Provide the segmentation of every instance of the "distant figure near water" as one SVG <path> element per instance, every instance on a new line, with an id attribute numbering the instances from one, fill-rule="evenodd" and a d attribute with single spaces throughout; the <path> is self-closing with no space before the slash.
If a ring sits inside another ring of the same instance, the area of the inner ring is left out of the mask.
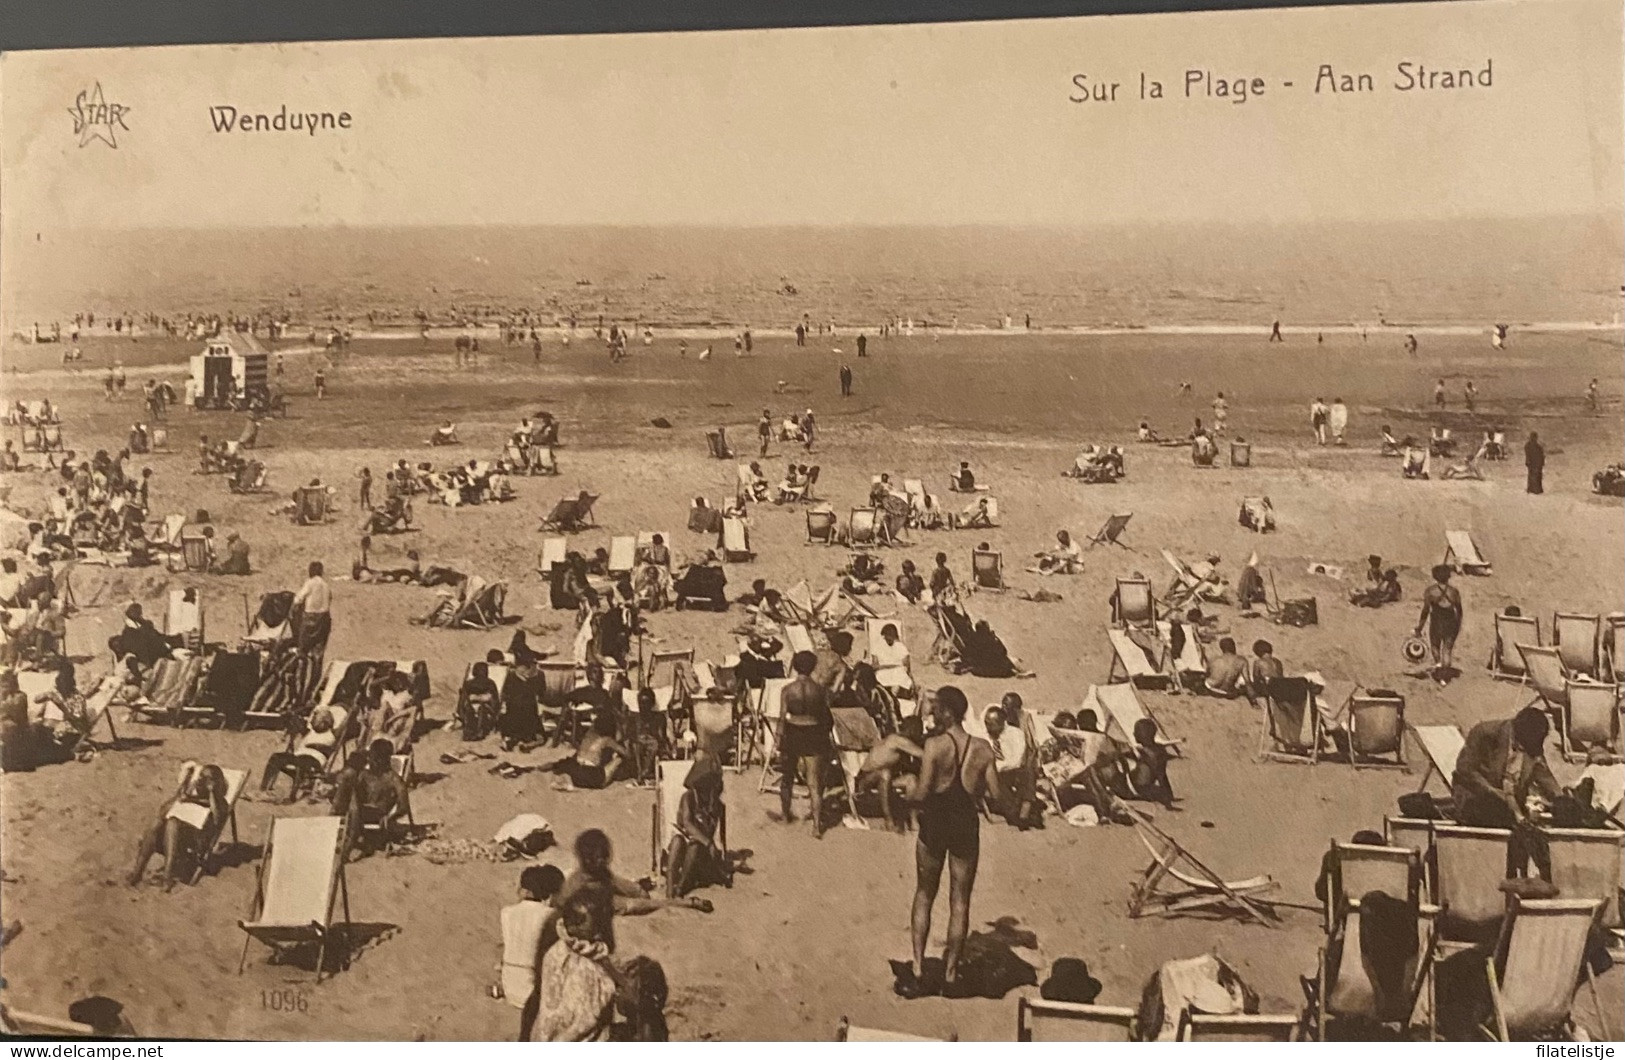
<path id="1" fill-rule="evenodd" d="M 1284 338 L 1281 331 L 1281 324 L 1278 319 L 1273 322 L 1271 331 L 1268 342 L 1284 342 Z"/>

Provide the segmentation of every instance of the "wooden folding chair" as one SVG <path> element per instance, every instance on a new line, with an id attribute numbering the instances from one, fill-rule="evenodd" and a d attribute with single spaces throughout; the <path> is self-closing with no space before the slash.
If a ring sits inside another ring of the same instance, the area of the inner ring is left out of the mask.
<path id="1" fill-rule="evenodd" d="M 226 819 L 211 823 L 211 827 L 202 835 L 198 848 L 199 854 L 189 882 L 195 885 L 214 858 L 228 825 L 231 833 L 231 841 L 234 846 L 240 843 L 235 808 L 249 776 L 248 770 L 221 768 L 226 782 L 225 800 L 227 807 Z"/>
<path id="2" fill-rule="evenodd" d="M 1118 576 L 1114 593 L 1111 599 L 1111 621 L 1114 626 L 1125 628 L 1155 629 L 1157 617 L 1154 592 L 1150 580 L 1143 577 L 1122 578 Z"/>
<path id="3" fill-rule="evenodd" d="M 1130 548 L 1121 539 L 1123 532 L 1133 515 L 1132 511 L 1112 514 L 1097 533 L 1091 537 L 1089 542 L 1090 546 L 1102 544 L 1115 544 L 1126 549 Z"/>
<path id="4" fill-rule="evenodd" d="M 1362 896 L 1375 891 L 1419 907 L 1423 886 L 1422 854 L 1410 847 L 1355 844 L 1332 841 L 1329 862 L 1330 871 L 1324 908 L 1326 932 L 1330 935 L 1336 928 L 1338 916 L 1347 908 L 1358 908 Z"/>
<path id="5" fill-rule="evenodd" d="M 1265 926 L 1275 926 L 1277 918 L 1268 901 L 1259 896 L 1279 885 L 1269 875 L 1259 875 L 1236 881 L 1226 881 L 1155 825 L 1147 814 L 1120 801 L 1117 806 L 1133 817 L 1137 833 L 1153 859 L 1134 886 L 1128 909 L 1131 918 L 1138 918 L 1149 913 L 1165 916 L 1197 910 L 1244 915 Z M 1179 890 L 1162 890 L 1165 879 L 1181 885 Z"/>
<path id="6" fill-rule="evenodd" d="M 1367 1027 L 1386 1026 L 1397 1029 L 1401 1036 L 1408 1031 L 1424 988 L 1431 981 L 1438 936 L 1428 923 L 1427 910 L 1417 907 L 1419 942 L 1417 955 L 1406 967 L 1403 993 L 1385 1007 L 1368 973 L 1360 938 L 1360 908 L 1351 905 L 1341 912 L 1336 929 L 1319 951 L 1316 978 L 1306 1019 L 1315 1031 L 1315 1040 L 1324 1042 L 1333 1023 L 1348 1021 Z M 1433 1005 L 1429 1007 L 1429 1038 L 1432 1038 Z"/>
<path id="7" fill-rule="evenodd" d="M 1376 768 L 1385 767 L 1407 770 L 1404 748 L 1405 718 L 1405 698 L 1396 693 L 1370 690 L 1358 690 L 1348 699 L 1347 709 L 1350 764 L 1357 768 Z"/>
<path id="8" fill-rule="evenodd" d="M 1569 680 L 1566 684 L 1564 702 L 1558 714 L 1558 728 L 1562 755 L 1568 762 L 1619 761 L 1621 757 L 1620 736 L 1620 690 L 1618 685 Z"/>
<path id="9" fill-rule="evenodd" d="M 1601 676 L 1599 650 L 1602 628 L 1601 615 L 1559 611 L 1554 614 L 1552 623 L 1553 645 L 1557 650 L 1565 668 L 1573 676 L 1583 675 L 1594 679 Z"/>
<path id="10" fill-rule="evenodd" d="M 1002 554 L 994 551 L 973 550 L 971 554 L 973 583 L 976 588 L 997 591 L 1003 591 L 1006 587 L 1003 582 L 1002 561 Z"/>
<path id="11" fill-rule="evenodd" d="M 1445 530 L 1447 546 L 1442 563 L 1464 574 L 1481 575 L 1489 575 L 1493 572 L 1491 564 L 1482 554 L 1470 532 L 1466 530 Z"/>
<path id="12" fill-rule="evenodd" d="M 1453 725 L 1437 726 L 1412 726 L 1411 731 L 1420 744 L 1430 764 L 1416 790 L 1424 792 L 1432 778 L 1438 777 L 1448 790 L 1452 783 L 1456 761 L 1465 744 L 1465 739 L 1459 728 Z"/>
<path id="13" fill-rule="evenodd" d="M 336 816 L 272 818 L 257 879 L 251 920 L 238 921 L 246 936 L 238 974 L 244 970 L 250 941 L 257 939 L 271 948 L 274 955 L 294 946 L 317 943 L 316 982 L 321 980 L 328 944 L 336 933 L 333 921 L 334 898 L 342 898 L 344 942 L 349 943 L 351 923 L 344 863 L 340 855 L 344 829 L 343 819 Z"/>
<path id="14" fill-rule="evenodd" d="M 1016 1041 L 1021 1042 L 1137 1042 L 1137 1009 L 1124 1006 L 1108 1006 L 1044 1000 L 1023 996 L 1018 998 Z"/>
<path id="15" fill-rule="evenodd" d="M 1494 617 L 1495 638 L 1487 668 L 1494 678 L 1523 682 L 1528 678 L 1519 646 L 1527 644 L 1539 647 L 1543 644 L 1539 619 L 1531 616 L 1511 616 L 1497 613 Z"/>
<path id="16" fill-rule="evenodd" d="M 1176 1041 L 1221 1043 L 1236 1042 L 1296 1042 L 1300 1040 L 1301 1017 L 1294 1014 L 1237 1014 L 1215 1015 L 1199 1013 L 1187 1007 L 1182 1010 L 1176 1036 Z"/>
<path id="17" fill-rule="evenodd" d="M 1488 1020 L 1481 1029 L 1486 1039 L 1507 1042 L 1557 1034 L 1574 1041 L 1573 1004 L 1576 983 L 1584 976 L 1605 1040 L 1610 1040 L 1606 1010 L 1600 1000 L 1586 952 L 1590 935 L 1602 905 L 1595 899 L 1560 899 L 1534 900 L 1513 898 L 1494 954 L 1485 960 L 1493 1011 L 1493 1026 Z"/>
<path id="18" fill-rule="evenodd" d="M 835 512 L 828 509 L 816 508 L 807 510 L 805 514 L 806 519 L 807 543 L 830 545 L 835 543 L 838 518 Z"/>
<path id="19" fill-rule="evenodd" d="M 1441 908 L 1437 929 L 1441 942 L 1454 946 L 1481 943 L 1494 937 L 1506 911 L 1506 897 L 1500 887 L 1507 874 L 1507 846 L 1512 833 L 1508 830 L 1471 827 L 1435 821 L 1431 829 L 1434 866 L 1434 899 Z"/>
<path id="20" fill-rule="evenodd" d="M 1264 693 L 1260 757 L 1266 760 L 1313 765 L 1318 764 L 1323 736 L 1321 716 L 1315 705 L 1316 689 L 1307 679 L 1300 677 L 1274 679 Z"/>

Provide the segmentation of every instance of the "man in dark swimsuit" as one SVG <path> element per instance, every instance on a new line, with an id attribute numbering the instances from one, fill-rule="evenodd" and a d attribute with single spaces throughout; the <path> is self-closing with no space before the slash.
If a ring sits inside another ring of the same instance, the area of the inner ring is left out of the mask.
<path id="1" fill-rule="evenodd" d="M 1001 805 L 1004 801 L 991 746 L 984 740 L 970 736 L 961 726 L 968 706 L 964 692 L 950 685 L 937 689 L 930 707 L 937 731 L 925 741 L 920 777 L 908 799 L 919 806 L 915 856 L 917 878 L 911 918 L 913 962 L 907 975 L 899 979 L 895 990 L 907 999 L 926 995 L 930 987 L 921 981 L 933 909 L 945 860 L 949 866 L 950 893 L 949 922 L 944 953 L 942 992 L 947 997 L 958 993 L 957 972 L 968 928 L 971 897 L 979 861 L 979 807 L 984 796 Z"/>
<path id="2" fill-rule="evenodd" d="M 829 690 L 811 677 L 818 661 L 814 653 L 803 651 L 792 656 L 791 667 L 795 677 L 782 693 L 782 716 L 779 737 L 781 752 L 780 800 L 783 819 L 786 824 L 795 821 L 791 808 L 794 785 L 798 763 L 805 772 L 811 798 L 810 814 L 815 838 L 822 838 L 822 794 L 821 765 L 831 750 L 830 732 L 832 723 L 829 706 Z"/>

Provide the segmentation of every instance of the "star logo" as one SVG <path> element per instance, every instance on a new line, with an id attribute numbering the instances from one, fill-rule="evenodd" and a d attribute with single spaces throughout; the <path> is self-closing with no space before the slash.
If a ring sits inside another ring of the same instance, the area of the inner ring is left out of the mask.
<path id="1" fill-rule="evenodd" d="M 80 91 L 76 97 L 75 106 L 67 111 L 74 121 L 74 133 L 79 136 L 79 146 L 82 148 L 94 140 L 99 140 L 113 148 L 117 148 L 116 130 L 121 129 L 127 132 L 129 128 L 125 120 L 131 108 L 117 103 L 106 103 L 102 86 L 97 81 L 91 89 Z"/>

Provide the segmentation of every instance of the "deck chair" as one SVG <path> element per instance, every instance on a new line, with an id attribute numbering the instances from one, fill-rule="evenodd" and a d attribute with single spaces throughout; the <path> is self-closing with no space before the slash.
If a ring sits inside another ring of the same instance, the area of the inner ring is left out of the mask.
<path id="1" fill-rule="evenodd" d="M 46 1038 L 86 1037 L 97 1037 L 97 1029 L 87 1024 L 14 1009 L 0 1004 L 0 1031 L 9 1036 L 39 1037 Z"/>
<path id="2" fill-rule="evenodd" d="M 1274 926 L 1276 919 L 1273 909 L 1260 895 L 1279 886 L 1269 875 L 1259 875 L 1237 881 L 1226 881 L 1155 825 L 1147 814 L 1128 804 L 1119 802 L 1117 806 L 1133 817 L 1136 831 L 1153 858 L 1133 887 L 1128 910 L 1131 918 L 1138 918 L 1149 913 L 1165 916 L 1196 910 L 1246 916 L 1265 926 Z M 1170 880 L 1182 889 L 1164 890 L 1164 884 Z"/>
<path id="3" fill-rule="evenodd" d="M 1596 900 L 1574 899 L 1523 900 L 1514 897 L 1493 956 L 1485 959 L 1494 1019 L 1483 1028 L 1486 1039 L 1508 1042 L 1557 1033 L 1573 1041 L 1572 1005 L 1583 972 L 1599 1017 L 1605 1018 L 1586 957 L 1588 939 L 1602 904 Z"/>
<path id="4" fill-rule="evenodd" d="M 190 882 L 195 885 L 206 870 L 222 840 L 229 824 L 232 844 L 237 846 L 239 839 L 235 808 L 249 776 L 248 770 L 222 768 L 222 773 L 226 782 L 225 802 L 227 807 L 226 819 L 215 824 L 201 838 L 200 853 L 193 870 Z"/>
<path id="5" fill-rule="evenodd" d="M 955 1041 L 956 1037 L 946 1039 L 930 1038 L 881 1029 L 868 1028 L 852 1025 L 848 1017 L 843 1016 L 836 1028 L 836 1042 L 924 1042 Z"/>
<path id="6" fill-rule="evenodd" d="M 777 769 L 777 729 L 783 714 L 782 693 L 791 681 L 786 678 L 766 678 L 757 708 L 757 725 L 763 764 L 759 785 L 759 792 L 768 791 L 771 777 Z"/>
<path id="7" fill-rule="evenodd" d="M 180 538 L 178 557 L 181 562 L 181 571 L 207 573 L 209 566 L 209 541 L 204 535 L 183 533 Z"/>
<path id="8" fill-rule="evenodd" d="M 497 581 L 485 584 L 476 578 L 470 578 L 465 585 L 465 597 L 455 612 L 451 622 L 453 628 L 489 629 L 501 625 L 504 618 L 504 605 L 507 586 L 505 581 Z"/>
<path id="9" fill-rule="evenodd" d="M 1385 815 L 1383 823 L 1383 833 L 1386 846 L 1414 851 L 1421 860 L 1423 893 L 1431 902 L 1434 889 L 1429 870 L 1432 858 L 1432 819 L 1412 818 Z"/>
<path id="10" fill-rule="evenodd" d="M 1492 564 L 1482 555 L 1469 530 L 1445 530 L 1447 546 L 1442 563 L 1461 573 L 1477 575 L 1489 575 L 1493 573 Z"/>
<path id="11" fill-rule="evenodd" d="M 559 537 L 550 537 L 544 539 L 538 562 L 538 570 L 544 576 L 550 576 L 556 565 L 566 561 L 568 543 L 566 538 Z"/>
<path id="12" fill-rule="evenodd" d="M 1199 638 L 1193 635 L 1187 635 L 1183 643 L 1179 657 L 1174 660 L 1175 668 L 1181 676 L 1199 679 L 1205 676 L 1208 664 L 1204 648 Z M 1171 622 L 1158 620 L 1154 625 L 1154 629 L 1161 643 L 1171 648 L 1172 638 Z"/>
<path id="13" fill-rule="evenodd" d="M 675 686 L 679 670 L 685 667 L 694 667 L 695 652 L 693 648 L 679 650 L 653 651 L 647 660 L 642 678 L 642 687 L 656 687 Z"/>
<path id="14" fill-rule="evenodd" d="M 1195 1012 L 1188 1007 L 1182 1011 L 1176 1037 L 1176 1041 L 1217 1043 L 1230 1042 L 1296 1042 L 1300 1040 L 1301 1016 L 1294 1014 L 1242 1014 L 1214 1015 Z"/>
<path id="15" fill-rule="evenodd" d="M 664 876 L 667 870 L 666 855 L 671 839 L 676 833 L 679 804 L 685 789 L 685 782 L 694 761 L 687 759 L 664 759 L 656 762 L 654 794 L 651 821 L 651 876 Z"/>
<path id="16" fill-rule="evenodd" d="M 1600 615 L 1569 612 L 1555 612 L 1552 623 L 1553 645 L 1558 651 L 1564 665 L 1571 674 L 1598 677 L 1601 671 L 1598 647 L 1601 635 L 1602 621 Z"/>
<path id="17" fill-rule="evenodd" d="M 1264 695 L 1262 732 L 1259 755 L 1265 760 L 1313 765 L 1318 763 L 1324 736 L 1321 714 L 1315 704 L 1316 688 L 1308 679 L 1297 677 L 1272 681 Z"/>
<path id="18" fill-rule="evenodd" d="M 816 647 L 806 626 L 800 623 L 789 623 L 784 626 L 785 641 L 792 653 L 805 651 L 816 652 Z"/>
<path id="19" fill-rule="evenodd" d="M 1113 544 L 1128 548 L 1121 539 L 1124 530 L 1132 517 L 1133 512 L 1113 513 L 1089 541 L 1090 546 L 1102 544 Z"/>
<path id="20" fill-rule="evenodd" d="M 1507 871 L 1507 847 L 1511 834 L 1508 830 L 1471 827 L 1436 821 L 1431 829 L 1434 860 L 1435 899 L 1441 910 L 1438 920 L 1439 937 L 1444 943 L 1473 944 L 1486 942 L 1494 938 L 1505 913 L 1506 895 L 1499 889 Z"/>
<path id="21" fill-rule="evenodd" d="M 1457 759 L 1466 742 L 1459 728 L 1453 725 L 1438 726 L 1413 726 L 1411 730 L 1429 760 L 1429 766 L 1416 790 L 1423 791 L 1434 776 L 1439 777 L 1448 790 L 1451 785 Z"/>
<path id="22" fill-rule="evenodd" d="M 1362 896 L 1377 891 L 1413 905 L 1419 904 L 1423 886 L 1423 865 L 1421 852 L 1413 848 L 1344 843 L 1333 841 L 1330 850 L 1330 871 L 1325 904 L 1325 929 L 1328 935 L 1336 931 L 1340 915 L 1349 908 L 1358 908 Z"/>
<path id="23" fill-rule="evenodd" d="M 1183 756 L 1180 746 L 1183 741 L 1174 737 L 1138 698 L 1132 686 L 1128 684 L 1090 685 L 1078 709 L 1094 711 L 1102 726 L 1101 731 L 1110 735 L 1114 728 L 1121 734 L 1119 738 L 1132 743 L 1135 723 L 1142 718 L 1151 718 L 1158 726 L 1158 743 L 1165 747 L 1172 756 Z"/>
<path id="24" fill-rule="evenodd" d="M 295 511 L 294 520 L 297 525 L 319 525 L 328 521 L 330 500 L 330 495 L 326 487 L 302 487 L 295 491 Z"/>
<path id="25" fill-rule="evenodd" d="M 185 600 L 186 589 L 171 589 L 168 594 L 164 633 L 170 636 L 182 636 L 184 645 L 195 654 L 202 654 L 205 635 L 205 611 L 201 602 L 195 599 L 189 602 Z"/>
<path id="26" fill-rule="evenodd" d="M 814 508 L 806 511 L 807 544 L 818 543 L 828 545 L 835 543 L 838 518 L 834 511 L 826 508 Z"/>
<path id="27" fill-rule="evenodd" d="M 880 525 L 879 514 L 875 508 L 855 508 L 850 511 L 848 529 L 848 544 L 852 547 L 865 547 L 879 544 Z"/>
<path id="28" fill-rule="evenodd" d="M 1003 581 L 1002 562 L 1002 553 L 993 551 L 981 551 L 973 550 L 971 554 L 973 583 L 976 588 L 1001 591 L 1006 588 Z"/>
<path id="29" fill-rule="evenodd" d="M 159 529 L 152 541 L 154 548 L 159 550 L 178 551 L 181 546 L 182 534 L 187 523 L 185 515 L 176 513 L 165 516 Z"/>
<path id="30" fill-rule="evenodd" d="M 607 568 L 611 574 L 630 573 L 635 564 L 636 537 L 632 535 L 612 536 Z"/>
<path id="31" fill-rule="evenodd" d="M 743 519 L 736 517 L 726 517 L 722 523 L 722 551 L 724 560 L 730 562 L 745 562 L 753 560 L 755 556 L 750 547 L 748 529 Z"/>
<path id="32" fill-rule="evenodd" d="M 1565 664 L 1559 648 L 1519 644 L 1517 648 L 1523 660 L 1528 681 L 1536 696 L 1530 705 L 1539 705 L 1555 716 L 1560 714 L 1567 702 L 1568 686 L 1574 675 Z"/>
<path id="33" fill-rule="evenodd" d="M 336 816 L 272 818 L 259 871 L 251 920 L 238 921 L 246 936 L 238 972 L 242 974 L 251 940 L 257 939 L 279 953 L 285 948 L 315 942 L 318 946 L 316 977 L 320 982 L 328 944 L 336 932 L 333 917 L 335 897 L 342 898 L 345 943 L 349 942 L 350 916 L 344 866 L 340 857 L 344 820 Z"/>
<path id="34" fill-rule="evenodd" d="M 1521 681 L 1527 680 L 1527 674 L 1519 647 L 1526 644 L 1539 647 L 1543 644 L 1539 619 L 1531 616 L 1511 616 L 1497 613 L 1494 617 L 1495 638 L 1487 669 L 1493 677 Z"/>
<path id="35" fill-rule="evenodd" d="M 731 459 L 734 455 L 733 451 L 727 441 L 725 428 L 719 428 L 706 432 L 708 455 L 714 459 L 722 460 Z"/>
<path id="36" fill-rule="evenodd" d="M 1407 965 L 1403 993 L 1385 1010 L 1379 1007 L 1380 1001 L 1367 969 L 1360 938 L 1360 909 L 1355 906 L 1346 909 L 1341 916 L 1336 936 L 1320 949 L 1312 1000 L 1306 1015 L 1314 1029 L 1316 1041 L 1326 1041 L 1329 1028 L 1334 1022 L 1351 1021 L 1368 1026 L 1396 1026 L 1402 1036 L 1409 1026 L 1423 989 L 1430 980 L 1438 936 L 1419 914 L 1419 929 L 1424 935 L 1413 963 Z"/>
<path id="37" fill-rule="evenodd" d="M 1144 650 L 1123 629 L 1108 629 L 1107 634 L 1113 650 L 1113 659 L 1107 677 L 1108 685 L 1123 682 L 1141 685 L 1167 684 L 1171 680 L 1160 659 L 1156 665 L 1148 659 Z"/>
<path id="38" fill-rule="evenodd" d="M 1606 761 L 1619 761 L 1621 756 L 1620 737 L 1620 690 L 1618 685 L 1569 680 L 1566 684 L 1565 701 L 1558 714 L 1558 728 L 1562 756 L 1569 762 L 1585 763 L 1599 758 Z"/>
<path id="39" fill-rule="evenodd" d="M 1388 767 L 1407 769 L 1404 747 L 1405 717 L 1405 698 L 1397 693 L 1370 690 L 1356 690 L 1347 703 L 1347 729 L 1349 740 L 1349 761 L 1356 768 Z"/>
<path id="40" fill-rule="evenodd" d="M 1017 999 L 1017 1042 L 1132 1042 L 1137 1040 L 1137 1008 L 1122 1006 L 1106 1006 L 1034 999 L 1023 996 Z"/>
<path id="41" fill-rule="evenodd" d="M 1604 620 L 1603 647 L 1605 659 L 1604 676 L 1617 682 L 1625 682 L 1625 614 L 1616 613 L 1608 615 Z"/>
<path id="42" fill-rule="evenodd" d="M 1600 922 L 1604 928 L 1615 929 L 1622 926 L 1620 895 L 1622 864 L 1625 860 L 1625 832 L 1609 829 L 1570 829 L 1548 828 L 1545 832 L 1549 845 L 1553 883 L 1561 897 L 1569 899 L 1593 899 L 1601 901 Z"/>
<path id="43" fill-rule="evenodd" d="M 1117 577 L 1116 588 L 1112 598 L 1111 624 L 1124 628 L 1135 628 L 1150 629 L 1155 627 L 1156 619 L 1155 596 L 1149 578 L 1127 578 Z"/>

